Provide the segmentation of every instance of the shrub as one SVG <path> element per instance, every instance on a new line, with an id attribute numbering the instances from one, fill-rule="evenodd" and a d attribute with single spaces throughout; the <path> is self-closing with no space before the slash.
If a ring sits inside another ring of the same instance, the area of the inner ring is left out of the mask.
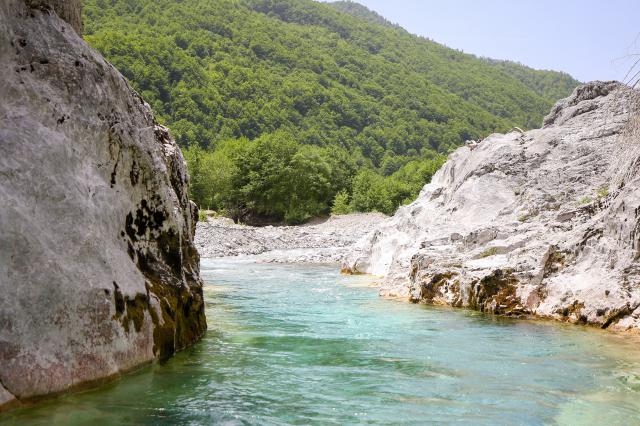
<path id="1" fill-rule="evenodd" d="M 579 199 L 578 203 L 581 205 L 585 205 L 589 204 L 593 201 L 591 197 L 587 196 L 585 196 L 580 199 Z"/>
<path id="2" fill-rule="evenodd" d="M 607 185 L 602 185 L 604 186 L 599 187 L 597 191 L 597 198 L 600 199 L 607 197 L 609 194 L 609 190 Z"/>
<path id="3" fill-rule="evenodd" d="M 352 199 L 351 203 L 353 210 L 361 212 L 367 212 L 376 211 L 388 214 L 392 214 L 395 209 L 389 198 L 389 191 L 385 184 L 385 179 L 371 170 L 365 169 L 358 173 L 354 179 L 353 186 Z"/>
<path id="4" fill-rule="evenodd" d="M 491 247 L 486 249 L 480 254 L 480 258 L 484 258 L 493 256 L 498 254 L 498 249 L 495 247 Z"/>
<path id="5" fill-rule="evenodd" d="M 335 196 L 331 212 L 334 215 L 342 215 L 351 213 L 352 211 L 351 207 L 349 203 L 349 196 L 348 191 L 341 191 Z"/>

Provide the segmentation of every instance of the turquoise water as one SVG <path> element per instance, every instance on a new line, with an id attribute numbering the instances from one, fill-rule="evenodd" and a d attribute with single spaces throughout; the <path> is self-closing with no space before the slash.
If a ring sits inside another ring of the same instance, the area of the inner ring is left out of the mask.
<path id="1" fill-rule="evenodd" d="M 378 299 L 376 289 L 367 286 L 369 278 L 339 276 L 334 266 L 293 266 L 256 264 L 239 260 L 204 260 L 202 266 L 205 281 L 209 330 L 203 341 L 166 362 L 143 369 L 99 390 L 66 396 L 33 408 L 16 411 L 0 416 L 0 423 L 27 425 L 32 424 L 158 425 L 195 424 L 449 424 L 640 424 L 640 347 L 635 339 L 572 326 L 502 319 L 462 310 L 440 309 Z"/>

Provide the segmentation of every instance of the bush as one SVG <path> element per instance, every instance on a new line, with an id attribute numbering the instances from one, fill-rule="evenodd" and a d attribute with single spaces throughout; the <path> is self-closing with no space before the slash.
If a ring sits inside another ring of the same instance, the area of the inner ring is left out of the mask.
<path id="1" fill-rule="evenodd" d="M 341 191 L 335 196 L 332 207 L 331 212 L 334 215 L 342 215 L 352 213 L 351 207 L 349 203 L 349 196 L 348 191 Z"/>
<path id="2" fill-rule="evenodd" d="M 493 256 L 498 254 L 498 250 L 496 247 L 492 247 L 484 250 L 479 256 L 480 258 L 484 258 Z"/>
<path id="3" fill-rule="evenodd" d="M 597 191 L 597 198 L 599 199 L 606 198 L 609 194 L 609 190 L 607 185 L 602 185 L 604 186 L 599 187 Z"/>
<path id="4" fill-rule="evenodd" d="M 354 211 L 365 212 L 377 211 L 387 214 L 391 214 L 394 208 L 389 197 L 388 189 L 385 184 L 385 179 L 370 169 L 365 169 L 358 173 L 354 179 L 351 205 Z"/>
<path id="5" fill-rule="evenodd" d="M 445 160 L 445 156 L 434 156 L 426 159 L 410 161 L 390 176 L 384 177 L 369 169 L 364 169 L 354 178 L 352 192 L 351 208 L 356 211 L 363 212 L 377 211 L 390 215 L 394 213 L 398 207 L 411 202 L 415 199 L 425 184 L 429 183 L 434 173 L 438 170 Z"/>
<path id="6" fill-rule="evenodd" d="M 589 204 L 593 201 L 591 197 L 587 196 L 584 196 L 578 200 L 579 205 L 585 205 Z"/>

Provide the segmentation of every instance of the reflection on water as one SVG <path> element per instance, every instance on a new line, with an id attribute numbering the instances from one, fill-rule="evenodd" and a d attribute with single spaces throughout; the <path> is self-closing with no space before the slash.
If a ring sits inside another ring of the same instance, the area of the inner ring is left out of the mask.
<path id="1" fill-rule="evenodd" d="M 394 424 L 454 423 L 477 424 L 640 424 L 640 359 L 637 340 L 579 327 L 496 318 L 474 312 L 412 305 L 378 299 L 376 289 L 367 288 L 368 278 L 340 276 L 334 267 L 255 264 L 240 260 L 203 261 L 209 329 L 205 340 L 163 364 L 151 366 L 99 390 L 71 395 L 32 408 L 15 411 L 0 417 L 0 424 L 129 424 L 134 425 L 215 424 L 348 424 L 361 423 Z"/>

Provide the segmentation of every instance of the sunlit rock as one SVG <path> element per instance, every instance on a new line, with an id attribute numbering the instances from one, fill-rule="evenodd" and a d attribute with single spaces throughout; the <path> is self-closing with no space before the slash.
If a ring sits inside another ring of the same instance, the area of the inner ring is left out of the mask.
<path id="1" fill-rule="evenodd" d="M 617 82 L 594 82 L 577 88 L 570 97 L 559 102 L 545 119 L 543 129 L 490 135 L 471 150 L 468 146 L 457 149 L 416 200 L 380 226 L 344 260 L 344 269 L 384 276 L 381 295 L 405 298 L 413 301 L 466 307 L 512 316 L 534 315 L 621 329 L 640 327 L 640 300 L 638 259 L 640 224 L 640 152 L 637 138 L 628 132 L 638 99 L 637 92 Z"/>
<path id="2" fill-rule="evenodd" d="M 194 342 L 205 332 L 205 323 L 198 255 L 193 243 L 196 209 L 187 198 L 187 172 L 182 155 L 166 129 L 156 124 L 149 107 L 129 86 L 123 77 L 79 36 L 79 1 L 5 0 L 0 3 L 0 63 L 3 74 L 0 93 L 0 406 L 101 381 L 176 351 Z M 56 11 L 71 20 L 71 25 L 58 17 Z"/>

